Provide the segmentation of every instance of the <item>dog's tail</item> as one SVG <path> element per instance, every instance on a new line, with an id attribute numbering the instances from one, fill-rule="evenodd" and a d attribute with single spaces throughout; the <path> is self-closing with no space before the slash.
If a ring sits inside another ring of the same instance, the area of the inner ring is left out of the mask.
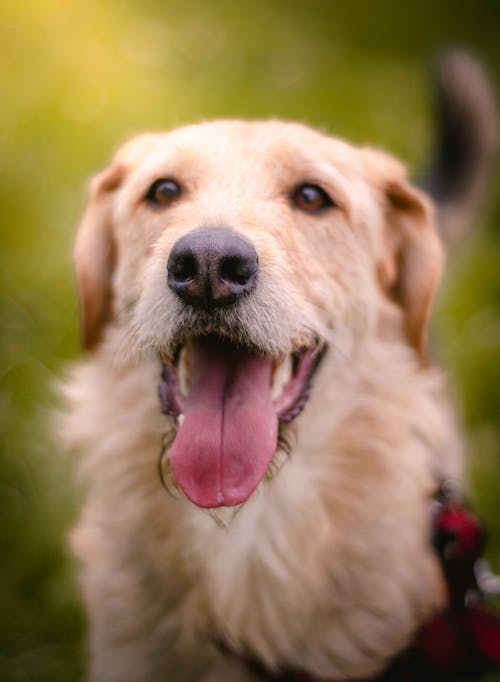
<path id="1" fill-rule="evenodd" d="M 480 205 L 488 185 L 499 140 L 498 115 L 492 86 L 480 62 L 468 53 L 459 50 L 445 53 L 437 62 L 435 73 L 436 131 L 435 149 L 429 170 L 423 182 L 424 188 L 433 198 L 437 205 L 439 222 L 444 243 L 450 247 L 461 237 Z"/>

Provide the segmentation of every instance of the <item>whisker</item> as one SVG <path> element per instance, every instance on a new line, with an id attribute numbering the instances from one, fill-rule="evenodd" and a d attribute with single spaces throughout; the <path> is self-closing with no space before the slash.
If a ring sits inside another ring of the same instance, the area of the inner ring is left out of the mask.
<path id="1" fill-rule="evenodd" d="M 226 531 L 228 530 L 228 524 L 225 523 L 217 509 L 212 509 L 208 510 L 208 512 L 211 517 L 220 528 Z"/>
<path id="2" fill-rule="evenodd" d="M 284 452 L 289 457 L 292 451 L 292 444 L 284 434 L 281 430 L 278 436 L 278 448 Z"/>
<path id="3" fill-rule="evenodd" d="M 158 463 L 158 471 L 161 482 L 166 491 L 175 499 L 180 499 L 182 496 L 175 479 L 168 457 L 168 451 L 175 438 L 175 430 L 171 430 L 162 435 L 160 453 Z"/>

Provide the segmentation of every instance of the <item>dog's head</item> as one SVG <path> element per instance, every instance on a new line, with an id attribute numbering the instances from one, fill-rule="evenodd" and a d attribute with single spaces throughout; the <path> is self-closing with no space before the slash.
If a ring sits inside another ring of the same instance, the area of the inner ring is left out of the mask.
<path id="1" fill-rule="evenodd" d="M 133 348 L 158 355 L 164 367 L 160 389 L 163 410 L 177 418 L 178 430 L 168 456 L 178 485 L 193 502 L 204 507 L 239 504 L 248 498 L 265 475 L 277 447 L 279 430 L 299 413 L 308 398 L 311 379 L 325 350 L 340 363 L 347 363 L 379 329 L 382 308 L 400 309 L 401 330 L 421 360 L 425 354 L 426 328 L 441 266 L 441 252 L 426 198 L 407 183 L 401 164 L 381 152 L 351 146 L 295 123 L 222 121 L 186 127 L 168 134 L 142 135 L 121 148 L 110 167 L 93 180 L 90 202 L 78 233 L 75 254 L 81 304 L 83 341 L 87 350 L 96 349 L 110 324 L 119 325 Z"/>

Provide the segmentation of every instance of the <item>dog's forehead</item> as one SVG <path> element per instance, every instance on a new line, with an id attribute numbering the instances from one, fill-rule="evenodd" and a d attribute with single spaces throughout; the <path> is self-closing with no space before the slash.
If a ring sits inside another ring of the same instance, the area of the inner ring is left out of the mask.
<path id="1" fill-rule="evenodd" d="M 319 165 L 323 163 L 333 163 L 340 170 L 344 169 L 349 172 L 359 170 L 360 162 L 355 148 L 340 139 L 325 135 L 305 125 L 278 121 L 248 121 L 224 120 L 186 126 L 167 133 L 145 134 L 131 140 L 118 153 L 117 158 L 133 170 L 160 170 L 171 164 L 181 168 L 209 167 L 214 172 L 243 164 L 249 168 L 271 167 L 276 171 Z"/>

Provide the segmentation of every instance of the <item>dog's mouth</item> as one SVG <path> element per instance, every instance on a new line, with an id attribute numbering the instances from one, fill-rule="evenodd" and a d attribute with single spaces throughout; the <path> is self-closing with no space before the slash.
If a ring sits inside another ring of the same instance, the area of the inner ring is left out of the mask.
<path id="1" fill-rule="evenodd" d="M 276 360 L 262 355 L 250 348 L 240 346 L 213 335 L 192 338 L 176 352 L 174 358 L 162 357 L 163 369 L 159 389 L 162 412 L 177 417 L 178 429 L 168 455 L 175 481 L 187 498 L 200 507 L 209 508 L 238 505 L 247 500 L 262 480 L 277 449 L 280 422 L 289 422 L 300 413 L 307 401 L 312 378 L 324 351 L 324 346 L 316 343 L 298 349 Z"/>

